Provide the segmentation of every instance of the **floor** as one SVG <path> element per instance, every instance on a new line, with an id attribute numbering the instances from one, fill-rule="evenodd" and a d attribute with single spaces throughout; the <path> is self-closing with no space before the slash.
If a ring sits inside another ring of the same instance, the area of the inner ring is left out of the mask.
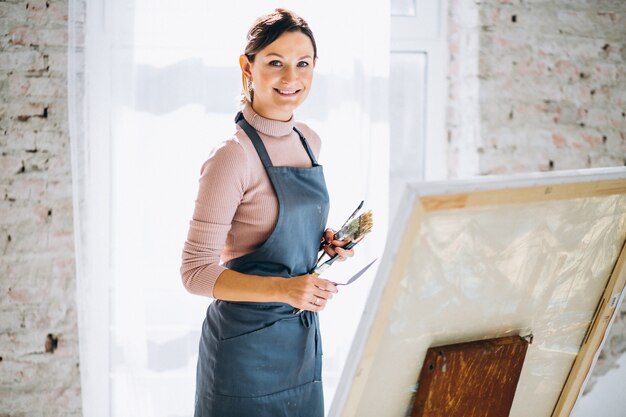
<path id="1" fill-rule="evenodd" d="M 598 380 L 592 391 L 580 399 L 570 417 L 626 417 L 626 354 L 624 354 L 617 363 L 618 367 L 610 371 L 603 377 Z"/>

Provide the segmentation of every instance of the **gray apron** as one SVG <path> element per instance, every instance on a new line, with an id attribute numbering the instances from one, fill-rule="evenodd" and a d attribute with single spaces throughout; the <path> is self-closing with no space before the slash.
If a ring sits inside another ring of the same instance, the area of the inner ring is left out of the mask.
<path id="1" fill-rule="evenodd" d="M 195 417 L 323 417 L 324 409 L 321 376 L 321 341 L 317 313 L 307 311 L 294 315 L 292 306 L 282 303 L 230 302 L 218 300 L 209 305 L 202 329 L 197 370 Z M 308 273 L 314 268 L 327 219 L 329 200 L 322 169 L 302 134 L 294 127 L 313 164 L 312 168 L 274 167 L 258 134 L 239 112 L 235 120 L 251 140 L 265 168 L 278 199 L 279 213 L 276 225 L 268 239 L 253 252 L 225 263 L 226 268 L 247 274 L 288 278 Z"/>

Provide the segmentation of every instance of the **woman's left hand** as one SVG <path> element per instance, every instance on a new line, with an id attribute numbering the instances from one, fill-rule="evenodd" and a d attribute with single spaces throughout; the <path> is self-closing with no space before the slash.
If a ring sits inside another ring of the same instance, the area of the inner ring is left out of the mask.
<path id="1" fill-rule="evenodd" d="M 350 257 L 354 256 L 354 249 L 343 249 L 343 246 L 347 245 L 351 240 L 335 240 L 334 237 L 336 232 L 331 229 L 327 229 L 324 233 L 321 246 L 325 253 L 332 257 L 336 254 L 339 255 L 338 261 L 343 261 Z"/>

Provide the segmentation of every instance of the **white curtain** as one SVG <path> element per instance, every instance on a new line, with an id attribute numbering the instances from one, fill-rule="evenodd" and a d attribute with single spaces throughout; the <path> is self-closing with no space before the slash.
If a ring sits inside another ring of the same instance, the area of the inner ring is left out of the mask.
<path id="1" fill-rule="evenodd" d="M 86 19 L 82 19 L 82 1 L 70 0 L 70 22 L 72 38 L 70 78 L 74 167 L 80 345 L 84 416 L 192 416 L 199 331 L 209 299 L 185 293 L 178 274 L 180 257 L 195 199 L 199 169 L 213 147 L 234 132 L 233 118 L 236 111 L 240 84 L 238 57 L 243 50 L 246 31 L 256 17 L 277 7 L 287 7 L 305 17 L 315 34 L 320 52 L 311 95 L 295 115 L 320 133 L 323 143 L 321 158 L 331 197 L 329 227 L 339 226 L 362 198 L 375 213 L 375 230 L 358 249 L 356 258 L 331 269 L 328 277 L 339 280 L 382 252 L 387 227 L 388 209 L 388 121 L 387 86 L 389 67 L 389 6 L 387 2 L 290 1 L 287 5 L 267 1 L 219 2 L 188 0 L 180 2 L 145 0 L 86 0 Z M 326 402 L 329 407 L 375 271 L 371 272 L 351 287 L 345 287 L 321 315 L 324 344 L 324 371 Z M 81 46 L 82 20 L 86 20 L 84 57 Z"/>

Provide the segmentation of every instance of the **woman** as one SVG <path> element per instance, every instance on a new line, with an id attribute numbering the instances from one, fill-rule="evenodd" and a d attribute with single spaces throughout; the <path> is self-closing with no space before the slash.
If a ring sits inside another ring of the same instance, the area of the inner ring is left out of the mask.
<path id="1" fill-rule="evenodd" d="M 304 124 L 294 121 L 293 112 L 306 98 L 310 90 L 317 52 L 313 34 L 304 20 L 288 10 L 278 9 L 255 21 L 248 33 L 246 51 L 240 58 L 243 87 L 242 111 L 237 114 L 235 135 L 215 149 L 202 168 L 198 198 L 184 251 L 181 272 L 185 286 L 190 292 L 209 296 L 217 299 L 209 306 L 203 325 L 197 370 L 195 417 L 277 417 L 282 416 L 322 417 L 324 411 L 321 381 L 321 343 L 317 313 L 322 310 L 338 289 L 330 281 L 308 274 L 314 267 L 320 248 L 343 259 L 353 255 L 353 251 L 340 249 L 348 242 L 334 241 L 334 231 L 325 228 L 328 210 L 328 195 L 321 166 L 317 163 L 320 147 L 319 137 Z M 302 310 L 302 314 L 293 314 L 294 308 Z"/>

